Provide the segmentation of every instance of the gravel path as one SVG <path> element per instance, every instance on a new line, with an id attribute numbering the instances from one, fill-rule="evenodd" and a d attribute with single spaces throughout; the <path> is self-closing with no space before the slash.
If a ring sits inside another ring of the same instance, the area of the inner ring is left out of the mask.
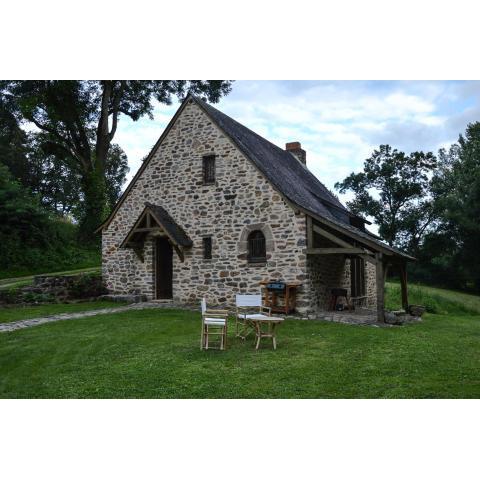
<path id="1" fill-rule="evenodd" d="M 152 308 L 167 308 L 172 306 L 168 305 L 150 302 L 143 302 L 124 306 L 100 309 L 74 313 L 70 313 L 58 314 L 49 316 L 16 321 L 14 322 L 0 323 L 0 333 L 14 331 L 20 329 L 57 321 L 62 320 L 71 320 L 103 314 L 117 313 L 132 310 L 138 310 Z"/>

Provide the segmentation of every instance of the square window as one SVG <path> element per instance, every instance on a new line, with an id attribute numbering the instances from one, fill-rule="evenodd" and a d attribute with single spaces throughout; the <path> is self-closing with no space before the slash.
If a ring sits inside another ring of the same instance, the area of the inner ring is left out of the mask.
<path id="1" fill-rule="evenodd" d="M 204 237 L 203 240 L 203 253 L 204 259 L 211 259 L 212 257 L 212 238 L 210 237 Z"/>
<path id="2" fill-rule="evenodd" d="M 215 183 L 215 157 L 214 155 L 211 155 L 203 157 L 203 181 L 205 185 L 211 184 Z"/>

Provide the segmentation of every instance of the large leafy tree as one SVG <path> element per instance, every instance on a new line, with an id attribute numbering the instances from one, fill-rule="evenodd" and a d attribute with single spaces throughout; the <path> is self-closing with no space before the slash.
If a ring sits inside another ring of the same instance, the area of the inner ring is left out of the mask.
<path id="1" fill-rule="evenodd" d="M 7 167 L 0 162 L 0 242 L 2 246 L 0 250 L 0 269 L 11 269 L 24 251 L 33 245 L 45 247 L 50 240 L 51 223 L 47 212 L 40 206 L 37 198 L 27 189 L 22 186 L 20 182 L 14 180 Z"/>
<path id="2" fill-rule="evenodd" d="M 353 192 L 355 198 L 347 204 L 353 212 L 372 217 L 379 228 L 379 233 L 390 245 L 404 248 L 415 254 L 424 235 L 436 218 L 434 203 L 430 194 L 431 174 L 436 165 L 436 158 L 432 153 L 414 152 L 408 155 L 387 145 L 381 145 L 370 157 L 365 160 L 363 172 L 352 173 L 341 182 L 336 183 L 335 188 L 342 193 L 349 191 Z"/>
<path id="3" fill-rule="evenodd" d="M 449 150 L 440 150 L 439 155 L 439 168 L 433 179 L 433 187 L 437 200 L 436 204 L 441 217 L 439 228 L 430 241 L 440 243 L 443 247 L 438 253 L 438 258 L 433 260 L 447 267 L 451 277 L 451 283 L 455 286 L 463 288 L 472 288 L 480 292 L 480 137 L 480 121 L 468 125 L 464 135 L 460 135 L 457 143 L 451 146 Z"/>
<path id="4" fill-rule="evenodd" d="M 104 80 L 102 81 L 0 81 L 0 96 L 3 102 L 16 117 L 32 123 L 47 136 L 53 150 L 64 153 L 60 157 L 69 162 L 74 161 L 79 172 L 84 205 L 81 223 L 82 231 L 86 239 L 92 238 L 92 233 L 109 212 L 109 193 L 106 180 L 107 170 L 107 161 L 117 129 L 120 116 L 125 115 L 136 121 L 144 115 L 152 117 L 154 108 L 154 101 L 169 104 L 174 96 L 182 98 L 189 90 L 211 102 L 216 102 L 231 90 L 231 82 L 227 81 L 173 80 L 143 81 Z"/>
<path id="5" fill-rule="evenodd" d="M 18 180 L 24 187 L 29 187 L 37 182 L 37 173 L 35 170 L 35 166 L 30 163 L 28 156 L 30 149 L 29 135 L 21 128 L 17 119 L 0 97 L 0 162 L 7 167 L 14 179 Z"/>

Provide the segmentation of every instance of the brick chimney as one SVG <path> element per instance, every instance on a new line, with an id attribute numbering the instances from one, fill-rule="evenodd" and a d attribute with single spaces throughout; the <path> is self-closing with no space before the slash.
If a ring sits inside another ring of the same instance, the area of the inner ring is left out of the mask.
<path id="1" fill-rule="evenodd" d="M 286 147 L 285 150 L 293 154 L 299 161 L 305 165 L 306 165 L 306 151 L 301 148 L 301 143 L 299 142 L 289 142 L 291 143 L 286 143 Z"/>

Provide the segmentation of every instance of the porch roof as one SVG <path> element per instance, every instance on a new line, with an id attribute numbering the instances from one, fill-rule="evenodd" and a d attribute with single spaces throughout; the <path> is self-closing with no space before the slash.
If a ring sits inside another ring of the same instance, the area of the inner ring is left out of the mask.
<path id="1" fill-rule="evenodd" d="M 177 223 L 163 207 L 146 202 L 144 209 L 133 226 L 130 230 L 120 246 L 122 248 L 134 248 L 142 244 L 146 235 L 154 233 L 163 234 L 167 236 L 174 246 L 186 248 L 191 247 L 193 243 L 182 227 Z"/>

